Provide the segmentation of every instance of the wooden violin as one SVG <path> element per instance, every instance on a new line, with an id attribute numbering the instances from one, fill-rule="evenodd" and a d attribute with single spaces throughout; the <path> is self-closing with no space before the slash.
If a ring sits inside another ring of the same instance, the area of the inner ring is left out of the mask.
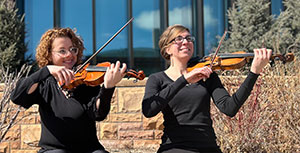
<path id="1" fill-rule="evenodd" d="M 238 69 L 242 67 L 247 63 L 254 57 L 254 53 L 247 53 L 243 51 L 240 51 L 232 53 L 224 53 L 218 54 L 221 44 L 225 37 L 227 33 L 226 29 L 220 41 L 215 53 L 205 57 L 202 59 L 192 59 L 189 61 L 187 71 L 189 72 L 196 68 L 200 68 L 205 66 L 209 66 L 212 70 L 227 70 Z M 294 60 L 294 55 L 291 53 L 287 53 L 286 55 L 276 54 L 271 56 L 270 60 L 276 60 L 278 59 L 284 62 L 290 62 Z"/>
<path id="2" fill-rule="evenodd" d="M 69 85 L 64 85 L 66 84 L 61 85 L 61 88 L 64 89 L 71 90 L 80 85 L 83 84 L 90 86 L 96 86 L 102 84 L 104 81 L 104 75 L 106 71 L 106 69 L 110 66 L 109 62 L 100 63 L 95 66 L 90 66 L 89 61 L 93 58 L 119 34 L 133 19 L 132 17 L 128 22 L 113 35 L 105 44 L 101 47 L 88 59 L 81 65 L 79 67 L 74 73 L 74 79 L 72 80 L 71 81 Z M 138 79 L 138 80 L 142 80 L 146 77 L 145 76 L 144 72 L 142 71 L 137 72 L 133 70 L 127 70 L 126 75 L 129 77 L 134 77 Z"/>
<path id="3" fill-rule="evenodd" d="M 217 55 L 213 61 L 212 62 L 212 58 L 214 57 L 210 56 L 205 57 L 197 62 L 195 60 L 190 62 L 188 67 L 187 70 L 187 71 L 191 71 L 196 68 L 200 68 L 205 66 L 209 66 L 211 65 L 212 70 L 227 70 L 238 69 L 242 67 L 247 63 L 254 57 L 254 53 L 247 53 L 243 51 L 237 51 L 239 52 L 229 53 L 221 53 Z M 270 60 L 279 60 L 284 62 L 290 62 L 294 60 L 294 56 L 293 53 L 288 53 L 285 55 L 278 54 L 272 55 Z"/>
<path id="4" fill-rule="evenodd" d="M 104 63 L 99 63 L 96 65 L 92 66 L 89 64 L 88 64 L 79 72 L 74 75 L 74 79 L 71 81 L 69 85 L 65 85 L 61 88 L 70 90 L 82 84 L 84 84 L 90 86 L 97 86 L 103 83 L 104 81 L 104 76 L 107 69 L 112 64 L 109 62 L 102 62 Z M 126 71 L 126 75 L 129 77 L 133 77 L 139 80 L 143 80 L 145 77 L 145 75 L 143 71 L 142 70 L 138 72 L 135 71 L 131 69 Z"/>

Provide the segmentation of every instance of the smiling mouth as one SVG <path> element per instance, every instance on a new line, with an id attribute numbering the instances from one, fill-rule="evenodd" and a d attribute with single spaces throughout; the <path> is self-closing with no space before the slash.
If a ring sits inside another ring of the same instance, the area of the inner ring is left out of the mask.
<path id="1" fill-rule="evenodd" d="M 65 64 L 72 64 L 74 62 L 71 60 L 67 60 L 69 61 L 64 61 Z"/>
<path id="2" fill-rule="evenodd" d="M 191 51 L 191 49 L 185 48 L 184 49 L 180 49 L 180 51 Z"/>

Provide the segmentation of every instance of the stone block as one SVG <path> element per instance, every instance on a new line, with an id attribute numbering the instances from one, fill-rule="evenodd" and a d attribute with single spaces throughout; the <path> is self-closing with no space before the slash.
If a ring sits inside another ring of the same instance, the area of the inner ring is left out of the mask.
<path id="1" fill-rule="evenodd" d="M 128 78 L 124 78 L 115 86 L 120 87 L 144 87 L 146 83 L 148 78 L 144 78 L 143 80 L 138 80 L 137 82 L 135 78 L 131 78 L 127 79 Z"/>
<path id="2" fill-rule="evenodd" d="M 131 140 L 100 140 L 100 142 L 107 150 L 114 149 L 126 149 L 133 148 L 133 141 Z"/>
<path id="3" fill-rule="evenodd" d="M 111 104 L 110 114 L 111 113 L 117 113 L 118 111 L 118 105 L 116 104 Z"/>
<path id="4" fill-rule="evenodd" d="M 18 140 L 14 141 L 10 141 L 10 149 L 20 149 L 21 148 L 21 144 L 20 137 Z"/>
<path id="5" fill-rule="evenodd" d="M 163 134 L 163 130 L 155 130 L 154 133 L 154 138 L 158 140 L 160 140 Z"/>
<path id="6" fill-rule="evenodd" d="M 119 139 L 122 140 L 126 139 L 127 140 L 133 140 L 140 139 L 153 140 L 154 138 L 154 134 L 153 130 L 150 130 L 146 131 L 119 131 Z"/>
<path id="7" fill-rule="evenodd" d="M 163 130 L 164 126 L 163 125 L 164 118 L 163 120 L 163 115 L 164 114 L 160 113 L 159 114 L 153 117 L 149 118 L 147 118 L 143 116 L 143 128 L 146 130 L 154 129 Z"/>
<path id="8" fill-rule="evenodd" d="M 118 96 L 119 112 L 125 113 L 128 112 L 141 112 L 141 105 L 144 94 L 144 88 L 142 87 L 138 87 L 132 88 L 127 87 L 123 88 L 119 88 L 118 91 Z"/>
<path id="9" fill-rule="evenodd" d="M 118 95 L 117 94 L 118 92 L 118 88 L 115 88 L 115 90 L 112 96 L 111 101 L 112 106 L 113 105 L 117 105 Z"/>
<path id="10" fill-rule="evenodd" d="M 110 114 L 109 116 L 109 120 L 106 121 L 113 122 L 141 122 L 142 120 L 142 114 L 140 113 L 135 113 L 129 114 L 124 113 L 120 114 Z"/>
<path id="11" fill-rule="evenodd" d="M 36 118 L 36 124 L 41 124 L 41 122 L 40 115 L 37 115 Z"/>
<path id="12" fill-rule="evenodd" d="M 0 145 L 0 153 L 8 153 L 9 149 L 9 142 L 1 142 Z"/>
<path id="13" fill-rule="evenodd" d="M 25 115 L 25 111 L 21 111 L 21 113 L 20 111 L 16 119 L 18 122 L 18 124 L 24 124 L 24 122 L 27 122 L 22 120 L 26 117 Z"/>
<path id="14" fill-rule="evenodd" d="M 36 153 L 39 151 L 36 149 L 32 149 L 34 150 L 12 150 L 11 153 Z"/>
<path id="15" fill-rule="evenodd" d="M 138 130 L 139 131 L 143 129 L 142 123 L 120 123 L 119 126 L 119 131 L 129 131 Z"/>
<path id="16" fill-rule="evenodd" d="M 118 139 L 118 124 L 116 123 L 100 123 L 100 139 Z"/>
<path id="17" fill-rule="evenodd" d="M 37 119 L 36 120 L 36 115 L 29 115 L 27 116 L 23 116 L 21 119 L 22 124 L 35 124 Z"/>
<path id="18" fill-rule="evenodd" d="M 6 134 L 3 140 L 4 141 L 15 141 L 19 139 L 20 139 L 20 135 L 21 133 L 20 129 L 20 125 L 15 125 L 11 127 Z"/>
<path id="19" fill-rule="evenodd" d="M 133 148 L 138 149 L 142 149 L 155 151 L 155 150 L 157 151 L 160 145 L 161 141 L 159 140 L 133 140 Z"/>
<path id="20" fill-rule="evenodd" d="M 36 149 L 34 148 L 38 147 L 38 143 L 40 138 L 41 130 L 41 125 L 37 124 L 35 125 L 22 125 L 21 128 L 21 148 L 24 149 Z"/>

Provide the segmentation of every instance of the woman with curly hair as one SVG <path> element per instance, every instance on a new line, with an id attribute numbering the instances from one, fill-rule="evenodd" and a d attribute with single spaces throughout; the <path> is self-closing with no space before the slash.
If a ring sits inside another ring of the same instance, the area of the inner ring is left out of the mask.
<path id="1" fill-rule="evenodd" d="M 214 103 L 220 111 L 233 118 L 250 94 L 253 87 L 259 74 L 263 68 L 268 62 L 271 55 L 272 51 L 268 49 L 254 49 L 255 54 L 250 71 L 244 82 L 237 91 L 231 96 L 223 86 L 217 74 L 208 67 L 196 68 L 189 72 L 187 70 L 188 63 L 194 52 L 193 43 L 195 39 L 190 33 L 189 29 L 181 25 L 174 25 L 167 28 L 160 37 L 159 46 L 161 50 L 161 54 L 166 60 L 170 61 L 170 65 L 166 70 L 152 74 L 148 79 L 146 85 L 144 98 L 142 104 L 142 110 L 145 117 L 152 117 L 161 112 L 164 118 L 164 133 L 162 137 L 162 141 L 158 153 L 188 153 L 221 152 L 216 142 L 216 137 L 212 125 L 212 120 L 210 114 L 210 100 L 212 99 Z"/>
<path id="2" fill-rule="evenodd" d="M 85 85 L 81 85 L 75 88 L 71 93 L 67 94 L 64 90 L 60 88 L 61 84 L 69 85 L 74 76 L 73 68 L 79 65 L 83 54 L 84 46 L 82 41 L 71 28 L 55 28 L 49 30 L 44 33 L 36 50 L 36 60 L 40 68 L 39 70 L 28 77 L 20 80 L 11 95 L 11 99 L 14 103 L 29 109 L 34 104 L 38 104 L 42 127 L 41 136 L 39 143 L 40 149 L 39 153 L 105 153 L 107 152 L 97 139 L 96 130 L 96 121 L 101 121 L 105 119 L 110 110 L 110 103 L 116 84 L 124 77 L 126 68 L 126 63 L 120 69 L 120 62 L 111 65 L 107 70 L 104 77 L 104 82 L 102 86 L 91 87 Z"/>

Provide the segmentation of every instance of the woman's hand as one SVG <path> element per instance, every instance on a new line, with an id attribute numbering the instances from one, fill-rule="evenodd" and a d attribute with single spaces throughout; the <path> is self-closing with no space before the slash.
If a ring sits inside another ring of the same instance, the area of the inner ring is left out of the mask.
<path id="1" fill-rule="evenodd" d="M 269 62 L 270 58 L 272 54 L 272 50 L 264 48 L 260 48 L 262 49 L 254 49 L 254 59 L 253 59 L 250 71 L 256 74 L 260 74 L 262 70 Z"/>
<path id="2" fill-rule="evenodd" d="M 74 72 L 71 70 L 63 66 L 49 65 L 47 65 L 47 67 L 49 71 L 55 78 L 60 84 L 61 85 L 66 84 L 64 85 L 69 85 L 69 84 L 74 77 Z"/>
<path id="3" fill-rule="evenodd" d="M 106 88 L 110 88 L 114 87 L 117 83 L 121 81 L 121 79 L 125 76 L 125 72 L 127 68 L 125 63 L 123 63 L 121 70 L 120 67 L 120 63 L 118 60 L 115 65 L 113 62 L 110 66 L 111 67 L 108 67 L 104 77 L 104 87 Z"/>
<path id="4" fill-rule="evenodd" d="M 201 79 L 205 79 L 209 78 L 210 74 L 212 73 L 212 69 L 206 66 L 201 68 L 196 68 L 189 72 L 185 74 L 184 75 L 185 79 L 189 82 L 187 83 L 194 83 L 200 81 Z"/>

